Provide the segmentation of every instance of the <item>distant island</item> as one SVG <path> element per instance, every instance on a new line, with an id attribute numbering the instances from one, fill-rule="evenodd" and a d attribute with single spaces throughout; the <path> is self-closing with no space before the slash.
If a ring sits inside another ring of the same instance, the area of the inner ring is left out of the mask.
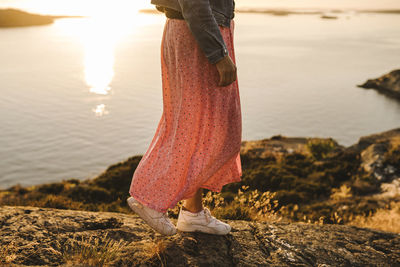
<path id="1" fill-rule="evenodd" d="M 52 24 L 54 21 L 54 19 L 61 18 L 67 18 L 80 17 L 78 16 L 60 16 L 42 15 L 34 14 L 19 10 L 15 9 L 0 9 L 0 27 L 15 27 L 34 26 Z"/>

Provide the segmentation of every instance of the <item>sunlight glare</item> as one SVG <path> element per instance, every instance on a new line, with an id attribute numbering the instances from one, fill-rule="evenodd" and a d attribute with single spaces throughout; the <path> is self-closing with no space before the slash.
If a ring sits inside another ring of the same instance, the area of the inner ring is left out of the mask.
<path id="1" fill-rule="evenodd" d="M 96 2 L 89 0 L 87 1 L 82 1 L 80 7 L 83 13 L 89 15 L 89 17 L 78 19 L 73 19 L 73 22 L 58 25 L 65 31 L 78 38 L 84 49 L 83 64 L 83 77 L 85 82 L 89 88 L 89 92 L 98 95 L 107 96 L 113 93 L 111 84 L 114 77 L 114 72 L 115 52 L 116 46 L 122 39 L 132 35 L 144 25 L 155 22 L 153 15 L 143 14 L 138 12 L 143 6 L 139 0 L 117 0 L 112 2 L 108 0 L 97 0 Z M 99 103 L 93 110 L 97 117 L 108 113 L 105 109 L 104 103 Z"/>
<path id="2" fill-rule="evenodd" d="M 92 110 L 95 114 L 97 116 L 102 116 L 108 114 L 108 112 L 105 108 L 105 104 L 100 104 L 96 106 L 97 107 Z"/>
<path id="3" fill-rule="evenodd" d="M 107 95 L 111 89 L 110 84 L 114 75 L 114 44 L 111 42 L 105 42 L 99 38 L 99 39 L 92 38 L 90 42 L 86 43 L 85 52 L 84 66 L 85 78 L 87 84 L 90 88 L 90 92 L 103 95 Z"/>
<path id="4" fill-rule="evenodd" d="M 7 2 L 4 3 L 0 0 L 0 7 L 5 8 L 9 7 L 23 9 L 35 13 L 46 15 L 58 15 L 81 16 L 98 16 L 109 15 L 110 19 L 118 18 L 125 15 L 131 15 L 135 13 L 140 9 L 147 8 L 153 8 L 149 0 L 71 0 L 34 0 L 36 1 L 28 0 L 10 0 L 11 6 L 7 5 Z"/>
<path id="5" fill-rule="evenodd" d="M 123 0 L 118 1 L 119 4 L 110 4 L 110 1 L 102 0 L 97 2 L 92 11 L 90 22 L 87 29 L 81 33 L 81 39 L 85 47 L 85 57 L 84 61 L 85 71 L 85 78 L 86 82 L 90 88 L 90 92 L 103 95 L 108 95 L 111 89 L 110 84 L 114 75 L 114 52 L 116 43 L 123 37 L 129 34 L 136 24 L 140 24 L 139 19 L 140 16 L 138 12 L 140 8 L 139 2 Z"/>
<path id="6" fill-rule="evenodd" d="M 125 20 L 134 17 L 138 12 L 142 5 L 140 3 L 142 2 L 135 0 L 121 0 L 117 1 L 101 0 L 97 0 L 86 7 L 87 12 L 89 16 L 97 18 L 100 17 L 108 20 L 108 22 L 113 23 L 117 20 Z"/>

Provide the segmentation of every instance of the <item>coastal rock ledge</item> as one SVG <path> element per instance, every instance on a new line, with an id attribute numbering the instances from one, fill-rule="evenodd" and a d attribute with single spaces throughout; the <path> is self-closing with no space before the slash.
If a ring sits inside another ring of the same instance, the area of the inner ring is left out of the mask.
<path id="1" fill-rule="evenodd" d="M 93 212 L 21 206 L 2 206 L 0 210 L 0 265 L 6 263 L 10 266 L 33 265 L 69 265 L 78 266 L 79 260 L 88 260 L 92 255 L 97 255 L 95 260 L 99 261 L 103 259 L 102 266 L 322 266 L 400 266 L 400 235 L 381 231 L 340 225 L 324 225 L 293 223 L 279 223 L 236 221 L 228 221 L 232 227 L 232 232 L 225 236 L 219 236 L 200 233 L 181 233 L 167 238 L 154 232 L 134 214 L 127 214 L 107 212 Z M 92 254 L 94 250 L 100 251 L 99 254 Z"/>
<path id="2" fill-rule="evenodd" d="M 364 84 L 358 86 L 362 88 L 369 89 L 374 89 L 378 91 L 394 97 L 399 99 L 400 101 L 400 69 L 398 69 L 391 71 L 391 72 L 380 77 L 379 78 L 367 80 Z"/>

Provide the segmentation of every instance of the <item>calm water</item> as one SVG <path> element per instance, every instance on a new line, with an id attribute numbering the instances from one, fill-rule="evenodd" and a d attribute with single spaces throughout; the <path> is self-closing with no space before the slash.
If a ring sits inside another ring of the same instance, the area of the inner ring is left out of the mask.
<path id="1" fill-rule="evenodd" d="M 98 174 L 111 164 L 145 152 L 152 138 L 162 113 L 162 103 L 160 69 L 160 43 L 165 19 L 161 15 L 137 15 L 138 20 L 125 21 L 122 27 L 87 19 L 59 19 L 53 25 L 10 29 L 0 29 L 0 159 L 0 188 L 18 183 L 27 185 L 73 178 L 83 179 Z M 279 134 L 288 136 L 333 137 L 343 145 L 352 145 L 361 136 L 394 128 L 400 126 L 400 103 L 374 91 L 357 88 L 355 85 L 399 67 L 400 15 L 354 14 L 341 14 L 338 20 L 323 20 L 316 16 L 293 15 L 286 17 L 264 15 L 236 14 L 235 42 L 243 118 L 243 141 L 266 138 Z"/>

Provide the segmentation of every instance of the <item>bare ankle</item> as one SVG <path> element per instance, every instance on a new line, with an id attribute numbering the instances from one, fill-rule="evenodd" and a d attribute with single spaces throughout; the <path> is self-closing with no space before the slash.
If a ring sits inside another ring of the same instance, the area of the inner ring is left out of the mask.
<path id="1" fill-rule="evenodd" d="M 188 211 L 192 213 L 197 213 L 203 210 L 203 207 L 199 208 L 195 209 L 197 208 L 187 208 L 184 206 L 182 206 L 182 209 L 186 211 Z"/>

